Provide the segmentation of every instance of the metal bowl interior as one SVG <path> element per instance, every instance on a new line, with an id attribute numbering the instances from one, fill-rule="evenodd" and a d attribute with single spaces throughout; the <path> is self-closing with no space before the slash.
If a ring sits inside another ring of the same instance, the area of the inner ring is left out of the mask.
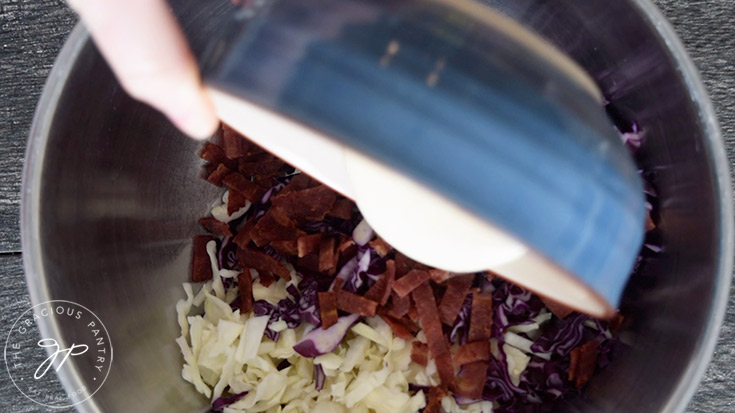
<path id="1" fill-rule="evenodd" d="M 125 95 L 82 28 L 77 28 L 63 49 L 52 72 L 37 111 L 28 148 L 23 188 L 22 225 L 24 258 L 31 297 L 35 303 L 59 298 L 85 304 L 105 322 L 115 350 L 115 361 L 104 386 L 78 409 L 85 411 L 205 411 L 208 404 L 180 376 L 182 360 L 174 340 L 179 335 L 174 306 L 183 293 L 179 284 L 188 280 L 191 236 L 198 231 L 197 218 L 206 214 L 219 191 L 200 178 L 202 164 L 197 155 L 198 145 L 179 134 L 161 115 Z M 646 136 L 639 162 L 651 175 L 661 201 L 659 229 L 664 251 L 645 260 L 641 274 L 630 282 L 624 299 L 623 310 L 634 315 L 624 336 L 630 347 L 616 355 L 615 362 L 592 381 L 584 395 L 563 406 L 563 411 L 628 412 L 684 411 L 710 358 L 726 303 L 732 260 L 733 230 L 729 176 L 723 145 L 710 103 L 682 46 L 657 10 L 646 0 L 564 2 L 535 0 L 488 0 L 489 4 L 532 28 L 567 52 L 596 79 L 610 103 L 610 116 L 636 123 Z M 201 52 L 208 39 L 218 28 L 217 17 L 233 12 L 229 2 L 174 1 L 177 12 L 196 52 Z M 84 384 L 81 365 L 62 370 L 61 379 L 68 391 Z M 62 333 L 75 326 L 45 322 L 40 329 Z"/>

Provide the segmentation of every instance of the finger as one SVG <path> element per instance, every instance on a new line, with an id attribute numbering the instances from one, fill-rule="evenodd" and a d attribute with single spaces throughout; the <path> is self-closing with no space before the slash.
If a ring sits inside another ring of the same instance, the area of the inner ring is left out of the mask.
<path id="1" fill-rule="evenodd" d="M 195 138 L 206 138 L 215 131 L 218 121 L 210 98 L 202 86 L 196 62 L 180 29 L 165 0 L 69 0 L 69 5 L 78 12 L 91 34 L 96 44 L 126 91 L 132 96 L 160 110 L 181 130 Z"/>

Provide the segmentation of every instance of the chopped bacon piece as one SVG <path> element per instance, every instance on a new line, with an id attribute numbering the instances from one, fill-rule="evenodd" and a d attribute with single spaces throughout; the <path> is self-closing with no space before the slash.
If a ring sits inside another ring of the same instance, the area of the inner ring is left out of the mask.
<path id="1" fill-rule="evenodd" d="M 254 142 L 246 138 L 246 144 L 244 145 L 245 151 L 245 157 L 249 157 L 254 155 L 263 153 L 267 153 L 264 149 Z"/>
<path id="2" fill-rule="evenodd" d="M 593 375 L 595 370 L 600 342 L 597 340 L 592 340 L 573 349 L 570 354 L 570 364 L 568 372 L 568 379 L 575 382 L 577 389 L 581 390 Z"/>
<path id="3" fill-rule="evenodd" d="M 457 367 L 478 361 L 489 361 L 491 356 L 491 348 L 489 340 L 485 340 L 481 341 L 474 341 L 461 346 L 459 348 L 453 359 L 453 364 Z"/>
<path id="4" fill-rule="evenodd" d="M 450 278 L 446 283 L 447 287 L 442 298 L 438 309 L 442 323 L 452 326 L 462 306 L 474 280 L 474 275 L 470 274 L 465 274 Z"/>
<path id="5" fill-rule="evenodd" d="M 272 241 L 270 244 L 272 247 L 282 254 L 287 255 L 293 256 L 297 255 L 297 244 L 296 240 L 280 240 L 276 241 Z"/>
<path id="6" fill-rule="evenodd" d="M 318 299 L 319 307 L 321 318 L 321 328 L 326 329 L 337 323 L 338 319 L 337 302 L 337 295 L 333 292 L 318 292 Z"/>
<path id="7" fill-rule="evenodd" d="M 286 164 L 283 161 L 266 152 L 249 155 L 248 157 L 239 159 L 238 167 L 238 171 L 245 176 L 252 176 L 258 178 L 271 178 L 280 174 Z"/>
<path id="8" fill-rule="evenodd" d="M 465 365 L 458 377 L 456 389 L 456 393 L 462 396 L 475 400 L 481 400 L 484 386 L 486 381 L 487 371 L 489 365 L 489 361 L 477 361 L 472 363 Z"/>
<path id="9" fill-rule="evenodd" d="M 441 413 L 442 409 L 441 403 L 443 398 L 447 396 L 447 391 L 442 387 L 432 387 L 429 391 L 425 408 L 423 409 L 423 413 Z"/>
<path id="10" fill-rule="evenodd" d="M 428 281 L 425 281 L 414 290 L 412 294 L 420 323 L 426 337 L 431 354 L 435 358 L 445 353 L 449 353 L 449 346 L 444 336 L 441 323 L 431 287 Z"/>
<path id="11" fill-rule="evenodd" d="M 207 177 L 213 173 L 217 168 L 218 165 L 210 164 L 212 163 L 208 163 L 204 165 L 204 168 L 206 172 L 203 176 Z"/>
<path id="12" fill-rule="evenodd" d="M 424 343 L 416 340 L 412 342 L 411 356 L 411 360 L 416 363 L 420 365 L 425 367 L 428 363 L 428 346 Z"/>
<path id="13" fill-rule="evenodd" d="M 357 254 L 358 249 L 356 244 L 353 239 L 350 237 L 344 240 L 340 243 L 338 247 L 338 251 L 340 259 L 340 266 L 352 258 Z"/>
<path id="14" fill-rule="evenodd" d="M 263 189 L 264 193 L 273 187 L 273 183 L 274 183 L 273 179 L 271 177 L 263 178 L 255 178 L 254 176 L 254 181 L 257 185 Z"/>
<path id="15" fill-rule="evenodd" d="M 196 235 L 193 240 L 192 278 L 193 282 L 200 282 L 212 279 L 212 268 L 209 256 L 206 249 L 207 242 L 214 240 L 214 237 L 207 235 Z"/>
<path id="16" fill-rule="evenodd" d="M 316 273 L 320 272 L 318 270 L 319 260 L 317 254 L 309 254 L 296 260 L 295 266 L 301 270 L 306 270 L 310 272 Z"/>
<path id="17" fill-rule="evenodd" d="M 492 294 L 479 292 L 474 292 L 473 294 L 470 315 L 470 327 L 468 333 L 468 341 L 470 342 L 474 341 L 489 340 L 491 337 L 491 331 L 493 310 L 492 303 L 493 305 Z"/>
<path id="18" fill-rule="evenodd" d="M 400 297 L 404 297 L 410 294 L 417 287 L 430 279 L 428 272 L 419 270 L 412 270 L 393 283 L 393 289 Z"/>
<path id="19" fill-rule="evenodd" d="M 330 286 L 329 291 L 333 291 L 337 293 L 341 291 L 343 287 L 345 280 L 341 278 L 334 278 L 331 285 Z"/>
<path id="20" fill-rule="evenodd" d="M 434 359 L 440 379 L 441 383 L 451 389 L 455 387 L 455 371 L 452 362 L 451 353 L 448 351 L 439 355 L 435 355 L 432 353 L 431 355 Z"/>
<path id="21" fill-rule="evenodd" d="M 377 252 L 380 257 L 384 257 L 388 255 L 394 249 L 379 236 L 373 240 L 369 242 L 369 245 Z"/>
<path id="22" fill-rule="evenodd" d="M 225 155 L 229 159 L 234 159 L 242 157 L 244 155 L 245 151 L 244 145 L 245 141 L 243 137 L 237 132 L 233 129 L 227 126 L 223 126 L 222 141 L 224 148 Z"/>
<path id="23" fill-rule="evenodd" d="M 353 314 L 357 314 L 369 317 L 374 317 L 377 312 L 378 303 L 367 299 L 361 296 L 342 289 L 337 289 L 337 308 L 343 311 Z"/>
<path id="24" fill-rule="evenodd" d="M 394 318 L 387 314 L 379 312 L 380 317 L 390 326 L 395 336 L 405 340 L 410 340 L 414 338 L 412 331 L 406 326 L 403 320 L 399 320 Z"/>
<path id="25" fill-rule="evenodd" d="M 410 296 L 402 297 L 398 296 L 394 291 L 391 294 L 391 315 L 397 318 L 401 318 L 408 313 L 411 307 L 411 301 Z"/>
<path id="26" fill-rule="evenodd" d="M 610 320 L 609 323 L 609 327 L 611 331 L 615 332 L 619 332 L 625 319 L 623 315 L 618 310 L 613 316 Z"/>
<path id="27" fill-rule="evenodd" d="M 260 271 L 258 272 L 259 276 L 259 282 L 266 288 L 273 284 L 276 280 L 275 276 L 272 272 L 268 271 Z"/>
<path id="28" fill-rule="evenodd" d="M 419 317 L 417 308 L 415 306 L 411 306 L 409 309 L 407 314 L 410 319 L 418 323 L 419 321 Z"/>
<path id="29" fill-rule="evenodd" d="M 200 157 L 214 165 L 224 164 L 229 169 L 233 171 L 237 169 L 237 162 L 234 161 L 227 158 L 225 152 L 223 148 L 215 144 L 208 142 L 206 142 L 202 151 L 200 154 Z"/>
<path id="30" fill-rule="evenodd" d="M 241 314 L 245 314 L 252 310 L 253 306 L 252 283 L 252 277 L 249 269 L 245 268 L 237 277 L 240 300 L 240 310 Z"/>
<path id="31" fill-rule="evenodd" d="M 404 316 L 403 318 L 399 319 L 399 320 L 402 324 L 411 334 L 415 336 L 421 329 L 418 323 L 411 320 L 408 316 Z"/>
<path id="32" fill-rule="evenodd" d="M 269 255 L 261 251 L 249 248 L 238 248 L 237 253 L 238 260 L 243 267 L 247 267 L 254 268 L 259 271 L 266 271 L 274 273 L 286 281 L 290 281 L 291 277 L 290 273 L 286 267 L 277 260 Z"/>
<path id="33" fill-rule="evenodd" d="M 336 193 L 330 188 L 323 185 L 313 187 L 284 194 L 280 193 L 272 199 L 272 212 L 280 216 L 285 216 L 299 224 L 312 221 L 319 221 L 323 220 L 326 214 L 332 207 L 336 200 Z"/>
<path id="34" fill-rule="evenodd" d="M 332 236 L 328 238 L 323 239 L 319 248 L 319 271 L 328 275 L 331 275 L 335 273 L 337 265 L 338 257 L 335 250 L 335 240 Z"/>
<path id="35" fill-rule="evenodd" d="M 438 284 L 442 283 L 451 278 L 455 274 L 444 270 L 435 269 L 431 269 L 428 271 L 430 276 L 431 280 Z"/>
<path id="36" fill-rule="evenodd" d="M 248 243 L 252 240 L 251 233 L 256 224 L 255 220 L 251 218 L 246 222 L 238 232 L 233 241 L 238 247 L 243 248 L 247 248 Z"/>
<path id="37" fill-rule="evenodd" d="M 282 170 L 285 164 L 280 160 L 275 158 L 257 162 L 251 162 L 247 159 L 240 158 L 238 166 L 238 170 L 241 174 L 261 178 L 271 178 L 278 175 Z"/>
<path id="38" fill-rule="evenodd" d="M 221 188 L 223 178 L 232 173 L 233 173 L 225 164 L 219 163 L 216 167 L 207 177 L 207 181 Z"/>
<path id="39" fill-rule="evenodd" d="M 279 196 L 282 196 L 291 193 L 291 192 L 303 190 L 320 184 L 307 175 L 305 174 L 296 174 L 290 181 L 280 192 L 279 190 Z"/>
<path id="40" fill-rule="evenodd" d="M 239 173 L 231 173 L 225 177 L 221 182 L 232 191 L 236 191 L 243 195 L 246 199 L 254 203 L 258 202 L 264 194 L 265 190 Z"/>
<path id="41" fill-rule="evenodd" d="M 415 269 L 418 270 L 429 271 L 430 267 L 417 262 L 397 251 L 396 252 L 395 256 L 396 268 L 396 278 L 398 279 L 410 271 Z"/>
<path id="42" fill-rule="evenodd" d="M 433 282 L 430 282 L 430 284 L 434 293 L 435 299 L 435 301 L 438 305 L 441 301 L 443 297 L 444 293 L 446 289 L 446 286 L 442 284 L 438 284 Z"/>
<path id="43" fill-rule="evenodd" d="M 407 257 L 399 251 L 396 251 L 395 257 L 396 271 L 396 278 L 398 279 L 403 276 L 411 270 L 413 264 L 413 260 Z"/>
<path id="44" fill-rule="evenodd" d="M 386 305 L 382 301 L 383 297 L 387 295 L 388 299 L 390 296 L 390 292 L 386 289 L 388 282 L 386 275 L 381 275 L 377 280 L 368 290 L 364 295 L 366 299 L 367 298 L 373 301 L 377 302 L 381 305 Z"/>
<path id="45" fill-rule="evenodd" d="M 228 224 L 223 222 L 219 221 L 213 217 L 205 217 L 199 219 L 199 223 L 204 229 L 213 234 L 218 236 L 229 237 L 233 235 L 230 229 Z"/>
<path id="46" fill-rule="evenodd" d="M 296 228 L 289 226 L 285 226 L 278 222 L 270 210 L 264 216 L 260 218 L 250 234 L 254 243 L 258 246 L 261 247 L 268 244 L 269 242 L 283 240 L 294 240 L 304 234 L 304 232 Z"/>
<path id="47" fill-rule="evenodd" d="M 321 233 L 316 233 L 314 234 L 304 235 L 300 236 L 297 240 L 297 244 L 298 256 L 300 258 L 317 251 L 320 244 L 324 235 Z"/>
<path id="48" fill-rule="evenodd" d="M 386 270 L 371 288 L 366 292 L 365 297 L 369 299 L 377 302 L 382 306 L 386 305 L 390 297 L 395 276 L 395 265 L 393 260 L 388 260 L 386 263 Z"/>
<path id="49" fill-rule="evenodd" d="M 334 203 L 331 209 L 326 215 L 345 220 L 351 220 L 352 216 L 355 205 L 351 200 L 347 199 L 337 199 Z"/>
<path id="50" fill-rule="evenodd" d="M 227 213 L 230 217 L 234 213 L 238 211 L 242 208 L 246 206 L 248 201 L 242 194 L 236 191 L 230 191 L 228 194 L 227 209 Z"/>
<path id="51" fill-rule="evenodd" d="M 545 306 L 550 310 L 553 315 L 560 319 L 564 319 L 566 317 L 570 314 L 574 312 L 574 310 L 570 308 L 563 304 L 557 302 L 557 301 L 541 296 L 540 299 Z"/>

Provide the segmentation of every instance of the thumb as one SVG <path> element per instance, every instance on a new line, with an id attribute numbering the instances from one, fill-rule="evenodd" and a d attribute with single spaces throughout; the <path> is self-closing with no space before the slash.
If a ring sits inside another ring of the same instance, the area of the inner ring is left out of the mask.
<path id="1" fill-rule="evenodd" d="M 80 15 L 98 47 L 125 90 L 133 97 L 147 103 L 164 113 L 175 126 L 192 137 L 203 139 L 215 132 L 218 122 L 211 99 L 202 85 L 196 62 L 180 29 L 165 0 L 68 0 L 69 5 Z"/>

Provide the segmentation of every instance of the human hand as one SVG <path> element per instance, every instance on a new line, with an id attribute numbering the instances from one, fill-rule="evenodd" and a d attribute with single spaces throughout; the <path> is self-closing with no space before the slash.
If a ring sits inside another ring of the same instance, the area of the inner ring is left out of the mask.
<path id="1" fill-rule="evenodd" d="M 131 96 L 146 103 L 163 112 L 174 125 L 193 138 L 204 139 L 212 134 L 219 123 L 211 100 L 202 85 L 197 64 L 179 27 L 165 0 L 68 0 L 68 4 L 78 13 L 92 36 L 97 46 L 124 88 Z"/>

